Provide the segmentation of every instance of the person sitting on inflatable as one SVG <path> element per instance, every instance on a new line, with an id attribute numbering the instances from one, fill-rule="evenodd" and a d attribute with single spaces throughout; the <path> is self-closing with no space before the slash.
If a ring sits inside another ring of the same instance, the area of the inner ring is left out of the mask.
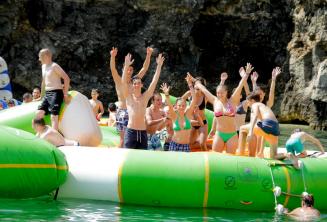
<path id="1" fill-rule="evenodd" d="M 79 144 L 78 142 L 71 140 L 66 139 L 56 130 L 45 124 L 45 122 L 43 118 L 39 119 L 35 118 L 32 122 L 33 129 L 37 132 L 36 136 L 41 138 L 58 147 L 63 146 L 78 146 Z"/>

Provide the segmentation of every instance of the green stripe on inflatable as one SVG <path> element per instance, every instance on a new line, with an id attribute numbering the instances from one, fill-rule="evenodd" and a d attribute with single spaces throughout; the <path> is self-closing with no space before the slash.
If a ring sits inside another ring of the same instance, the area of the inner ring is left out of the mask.
<path id="1" fill-rule="evenodd" d="M 130 150 L 121 169 L 120 186 L 122 202 L 126 203 L 159 206 L 182 207 L 211 207 L 228 208 L 244 210 L 269 211 L 273 210 L 275 206 L 275 198 L 273 192 L 274 185 L 279 186 L 284 193 L 276 199 L 278 203 L 292 209 L 299 206 L 300 198 L 293 195 L 300 195 L 305 191 L 315 195 L 316 205 L 320 209 L 327 209 L 326 196 L 327 172 L 326 174 L 327 163 L 326 159 L 302 159 L 304 166 L 303 170 L 304 180 L 302 174 L 302 170 L 298 170 L 290 165 L 279 165 L 282 161 L 247 157 L 231 156 L 214 153 L 189 153 L 167 152 L 141 151 Z M 206 166 L 205 159 L 206 154 L 209 158 Z M 206 181 L 208 181 L 208 189 L 205 189 Z M 278 163 L 271 166 L 267 163 Z"/>
<path id="2" fill-rule="evenodd" d="M 160 152 L 160 156 L 158 152 L 144 151 L 139 151 L 131 150 L 128 154 L 124 162 L 121 172 L 120 185 L 121 183 L 121 191 L 123 202 L 135 204 L 140 204 L 156 206 L 168 206 L 191 207 L 202 207 L 205 187 L 204 166 L 204 161 L 203 154 L 199 153 L 194 153 L 192 156 L 187 153 L 167 152 Z"/>
<path id="3" fill-rule="evenodd" d="M 41 102 L 32 102 L 30 103 L 24 104 L 0 111 L 0 125 L 3 125 L 23 130 L 31 133 L 35 133 L 32 127 L 32 119 L 35 118 L 36 112 L 37 109 Z M 50 124 L 50 117 L 48 114 L 46 117 L 45 115 L 45 120 L 46 124 Z"/>
<path id="4" fill-rule="evenodd" d="M 67 164 L 63 153 L 55 147 L 43 140 L 37 138 L 30 133 L 8 127 L 1 126 L 0 129 L 0 176 L 1 180 L 0 187 L 0 198 L 26 198 L 35 197 L 47 194 L 57 188 L 65 182 L 67 176 L 68 170 Z"/>
<path id="5" fill-rule="evenodd" d="M 102 133 L 102 140 L 101 145 L 105 145 L 111 147 L 117 147 L 119 145 L 120 141 L 120 137 L 115 127 L 101 126 L 100 125 L 100 129 Z"/>

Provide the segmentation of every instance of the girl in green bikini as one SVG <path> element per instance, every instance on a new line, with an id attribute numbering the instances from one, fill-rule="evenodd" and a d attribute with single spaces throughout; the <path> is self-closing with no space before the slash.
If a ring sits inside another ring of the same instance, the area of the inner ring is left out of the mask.
<path id="1" fill-rule="evenodd" d="M 212 94 L 198 81 L 195 82 L 195 87 L 198 87 L 205 95 L 209 102 L 213 104 L 216 124 L 216 131 L 213 142 L 212 149 L 217 152 L 222 152 L 226 148 L 227 153 L 235 154 L 238 142 L 238 138 L 236 130 L 235 119 L 235 110 L 240 100 L 241 92 L 244 85 L 247 80 L 249 75 L 253 69 L 252 64 L 248 63 L 245 69 L 246 75 L 243 76 L 238 86 L 230 98 L 227 98 L 227 89 L 225 85 L 218 85 L 216 92 L 216 97 Z M 244 71 L 244 68 L 241 68 L 240 71 Z"/>
<path id="2" fill-rule="evenodd" d="M 189 147 L 191 132 L 191 121 L 196 104 L 197 100 L 193 99 L 189 107 L 187 107 L 186 101 L 180 97 L 176 101 L 176 111 L 170 102 L 169 97 L 169 88 L 165 82 L 161 87 L 161 89 L 164 93 L 166 97 L 166 101 L 169 108 L 169 117 L 173 123 L 173 134 L 172 139 L 169 145 L 169 151 L 177 151 L 190 152 L 190 145 Z M 194 90 L 192 83 L 192 77 L 188 73 L 186 80 L 189 86 L 191 93 L 192 97 L 194 98 Z"/>

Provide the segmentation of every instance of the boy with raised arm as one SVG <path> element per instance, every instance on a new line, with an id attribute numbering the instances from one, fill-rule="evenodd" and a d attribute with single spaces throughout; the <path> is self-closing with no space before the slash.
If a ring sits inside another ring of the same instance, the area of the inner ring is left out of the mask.
<path id="1" fill-rule="evenodd" d="M 132 80 L 132 85 L 133 86 L 129 87 L 129 83 L 128 68 L 132 64 L 134 60 L 131 60 L 131 56 L 129 53 L 125 58 L 125 62 L 124 66 L 122 82 L 123 82 L 122 86 L 124 97 L 126 100 L 126 104 L 129 116 L 128 124 L 125 131 L 124 142 L 124 147 L 128 148 L 139 149 L 147 149 L 147 138 L 145 117 L 146 109 L 148 102 L 150 98 L 153 94 L 160 75 L 161 69 L 164 61 L 164 57 L 160 53 L 156 60 L 157 64 L 157 67 L 151 83 L 148 89 L 142 94 L 141 90 L 143 86 L 142 81 L 139 77 L 134 77 Z"/>
<path id="2" fill-rule="evenodd" d="M 51 115 L 52 128 L 58 131 L 58 117 L 61 105 L 64 99 L 65 103 L 69 103 L 68 92 L 70 83 L 70 79 L 64 70 L 56 63 L 52 61 L 52 52 L 46 48 L 39 51 L 39 60 L 42 65 L 42 74 L 41 95 L 45 95 L 40 106 L 39 107 L 36 115 L 38 119 L 43 118 L 45 114 L 50 113 Z M 61 80 L 65 81 L 63 87 Z"/>
<path id="3" fill-rule="evenodd" d="M 116 128 L 120 135 L 120 143 L 119 147 L 123 147 L 124 139 L 124 135 L 125 129 L 127 126 L 129 117 L 128 114 L 126 105 L 126 101 L 122 91 L 122 79 L 118 73 L 117 69 L 116 68 L 116 63 L 115 59 L 117 55 L 118 51 L 114 46 L 110 52 L 111 57 L 110 58 L 110 68 L 115 85 L 115 87 L 118 99 L 118 104 L 116 118 Z M 150 63 L 151 57 L 153 50 L 152 48 L 148 47 L 146 51 L 146 57 L 142 68 L 136 76 L 140 78 L 143 78 L 149 67 Z M 127 72 L 128 80 L 128 81 L 130 85 L 130 79 L 133 73 L 133 67 L 129 65 Z"/>

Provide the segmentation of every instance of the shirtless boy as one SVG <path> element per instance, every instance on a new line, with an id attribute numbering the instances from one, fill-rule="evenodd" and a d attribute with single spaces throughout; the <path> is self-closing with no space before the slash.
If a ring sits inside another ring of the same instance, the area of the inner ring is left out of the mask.
<path id="1" fill-rule="evenodd" d="M 153 94 L 160 75 L 161 69 L 164 61 L 164 57 L 160 53 L 156 60 L 157 62 L 157 67 L 151 83 L 148 89 L 143 93 L 141 91 L 143 84 L 141 79 L 135 76 L 132 80 L 132 87 L 129 87 L 128 69 L 133 62 L 129 53 L 125 58 L 125 61 L 123 75 L 123 85 L 124 98 L 126 98 L 126 104 L 129 116 L 128 124 L 125 132 L 124 141 L 124 147 L 128 148 L 139 149 L 147 149 L 147 138 L 145 116 L 147 104 L 150 98 Z"/>
<path id="2" fill-rule="evenodd" d="M 36 115 L 39 120 L 45 116 L 43 115 L 50 113 L 51 115 L 52 128 L 58 131 L 58 117 L 63 99 L 67 103 L 69 102 L 68 91 L 70 83 L 70 79 L 64 70 L 56 63 L 52 61 L 52 52 L 46 48 L 39 51 L 39 60 L 42 65 L 42 84 L 41 95 L 45 94 L 41 104 L 38 109 Z M 65 81 L 64 82 L 64 88 L 63 86 L 61 80 Z"/>
<path id="3" fill-rule="evenodd" d="M 92 89 L 91 94 L 91 99 L 89 101 L 91 105 L 95 116 L 99 122 L 104 112 L 104 110 L 102 102 L 98 100 L 98 98 L 99 94 L 98 89 Z"/>

